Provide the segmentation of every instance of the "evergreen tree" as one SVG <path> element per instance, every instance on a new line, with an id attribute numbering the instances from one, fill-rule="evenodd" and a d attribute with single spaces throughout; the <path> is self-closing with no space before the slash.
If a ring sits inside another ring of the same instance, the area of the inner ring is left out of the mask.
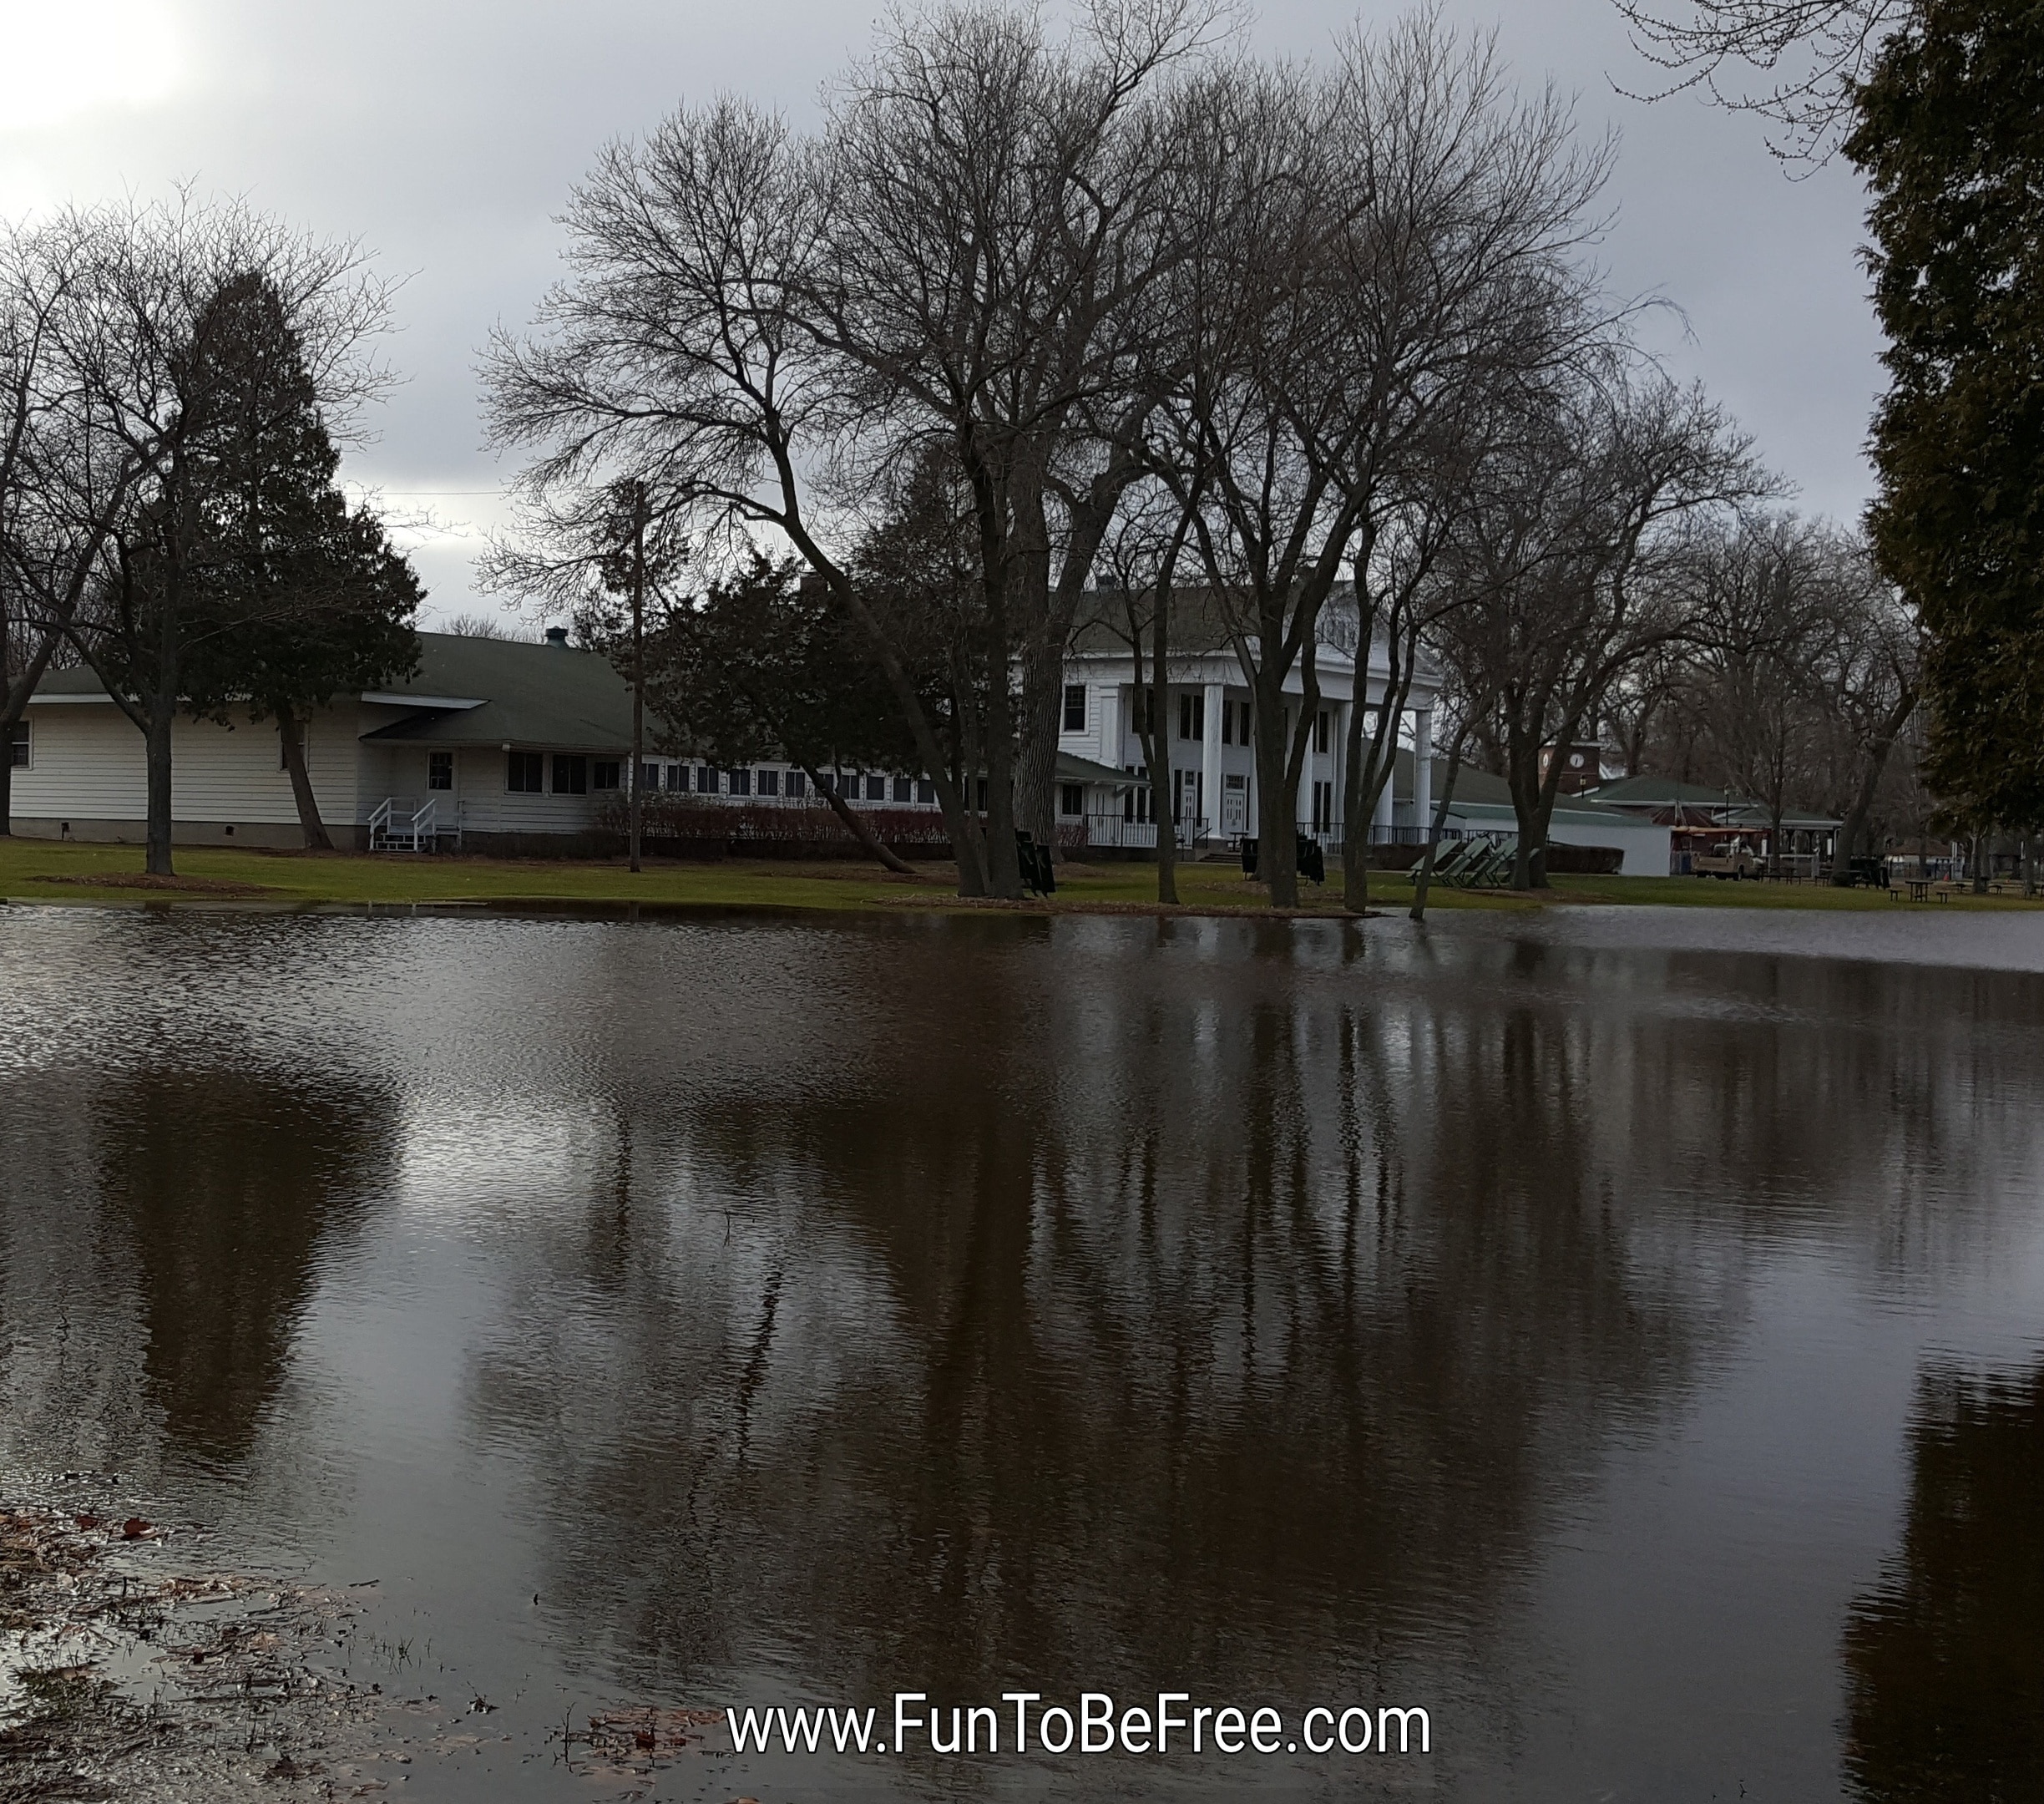
<path id="1" fill-rule="evenodd" d="M 409 674 L 417 661 L 414 620 L 423 592 L 407 560 L 389 545 L 382 523 L 368 508 L 351 509 L 336 481 L 339 457 L 322 419 L 299 342 L 270 286 L 250 281 L 222 294 L 230 317 L 222 350 L 232 372 L 209 444 L 207 575 L 195 611 L 205 631 L 190 662 L 186 697 L 194 713 L 227 722 L 237 712 L 275 722 L 307 847 L 330 849 L 305 762 L 303 730 L 309 715 L 342 692 L 386 687 Z"/>
<path id="2" fill-rule="evenodd" d="M 1930 641 L 1924 676 L 1932 714 L 1925 776 L 1960 823 L 2031 828 L 2044 820 L 2044 4 L 2038 0 L 1925 0 L 1905 28 L 1891 35 L 1855 97 L 1859 122 L 1844 146 L 1873 188 L 1871 269 L 1892 383 L 1877 415 L 1872 442 L 1882 488 L 1869 523 L 1882 567 L 1920 609 Z"/>

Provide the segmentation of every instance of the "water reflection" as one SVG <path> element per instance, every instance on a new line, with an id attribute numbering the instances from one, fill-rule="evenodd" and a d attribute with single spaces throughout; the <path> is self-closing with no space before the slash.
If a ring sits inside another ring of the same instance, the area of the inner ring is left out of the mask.
<path id="1" fill-rule="evenodd" d="M 1911 1485 L 1901 1548 L 1879 1584 L 1855 1604 L 1844 1638 L 1849 1703 L 1845 1767 L 1857 1795 L 1876 1804 L 1998 1804 L 2044 1796 L 2044 1365 L 2021 1373 L 1979 1375 L 1940 1369 L 1925 1376 L 1910 1436 Z"/>
<path id="2" fill-rule="evenodd" d="M 187 1069 L 109 1080 L 92 1092 L 99 1192 L 108 1212 L 126 1229 L 144 1335 L 143 1392 L 161 1413 L 164 1434 L 176 1449 L 207 1461 L 231 1462 L 245 1457 L 280 1382 L 320 1264 L 322 1244 L 352 1233 L 363 1208 L 362 1188 L 390 1158 L 391 1133 L 372 1097 L 342 1089 L 299 1087 L 250 1072 Z"/>
<path id="3" fill-rule="evenodd" d="M 1845 1599 L 1797 1568 L 1796 1548 L 1885 1534 L 1890 1499 L 1844 1484 L 1739 1538 L 1768 1487 L 1768 1394 L 1807 1401 L 1814 1295 L 1905 1366 L 1933 1331 L 1962 1339 L 1968 1287 L 2030 1283 L 2044 1143 L 2044 976 L 1484 933 L 1367 934 L 1332 925 L 964 919 L 808 925 L 119 920 L 97 916 L 0 934 L 0 1310 L 1 1446 L 10 1470 L 93 1462 L 205 1471 L 211 1520 L 261 1510 L 282 1545 L 310 1558 L 329 1533 L 405 1593 L 448 1660 L 505 1658 L 504 1685 L 718 1702 L 733 1685 L 843 1703 L 913 1688 L 969 1702 L 1013 1688 L 1184 1689 L 1291 1706 L 1348 1696 L 1421 1698 L 1440 1725 L 1438 1788 L 1497 1796 L 1563 1711 L 1594 1712 L 1577 1676 L 1633 1626 L 1618 1585 L 1558 1628 L 1541 1615 L 1560 1552 L 1595 1539 L 1612 1471 L 1652 1463 L 1729 1396 L 1745 1400 L 1693 1508 L 1727 1626 L 1638 1685 L 1670 1722 L 1692 1721 L 1768 1619 L 1831 1648 Z M 1679 1791 L 1686 1747 L 1657 1726 L 1602 1734 L 1611 1779 L 1647 1796 Z M 1781 1731 L 1797 1776 L 1839 1771 L 1833 1710 Z M 1875 1599 L 1847 1649 L 1853 1671 L 1922 1675 L 1930 1655 L 1866 1654 L 1890 1629 Z M 1868 1380 L 1862 1413 L 1899 1449 L 1902 1421 Z M 1854 1773 L 1879 1763 L 1856 1713 Z"/>

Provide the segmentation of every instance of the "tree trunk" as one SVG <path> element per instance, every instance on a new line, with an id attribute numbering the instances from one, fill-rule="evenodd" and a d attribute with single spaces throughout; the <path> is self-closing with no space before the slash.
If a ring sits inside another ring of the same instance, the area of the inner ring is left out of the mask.
<path id="1" fill-rule="evenodd" d="M 1297 907 L 1298 899 L 1296 839 L 1297 823 L 1296 788 L 1287 783 L 1289 746 L 1286 702 L 1281 683 L 1269 679 L 1267 657 L 1259 655 L 1254 690 L 1256 717 L 1253 722 L 1259 812 L 1258 874 L 1269 886 L 1272 907 Z"/>
<path id="2" fill-rule="evenodd" d="M 642 803 L 640 784 L 644 745 L 644 624 L 645 500 L 644 484 L 635 483 L 633 489 L 635 534 L 632 601 L 632 720 L 630 779 L 627 789 L 628 811 L 629 869 L 635 874 L 641 870 L 642 829 Z"/>
<path id="3" fill-rule="evenodd" d="M 1421 865 L 1414 883 L 1414 895 L 1409 918 L 1416 922 L 1424 921 L 1439 846 L 1462 759 L 1467 730 L 1465 726 L 1457 734 L 1451 745 L 1440 797 L 1436 805 Z"/>
<path id="4" fill-rule="evenodd" d="M 30 698 L 45 671 L 58 642 L 58 633 L 48 631 L 26 666 L 0 692 L 0 836 L 11 836 L 13 732 L 23 717 Z M 0 631 L 5 629 L 4 617 L 0 617 Z"/>
<path id="5" fill-rule="evenodd" d="M 145 869 L 149 874 L 174 875 L 172 856 L 172 757 L 171 731 L 175 712 L 175 692 L 154 697 L 145 734 L 146 796 Z"/>
<path id="6" fill-rule="evenodd" d="M 1027 648 L 1024 657 L 1019 752 L 1016 776 L 1018 824 L 1046 844 L 1055 845 L 1054 790 L 1057 747 L 1061 731 L 1064 639 L 1054 620 L 1047 617 Z"/>
<path id="7" fill-rule="evenodd" d="M 1130 621 L 1135 661 L 1135 701 L 1139 736 L 1151 781 L 1151 813 L 1156 829 L 1157 899 L 1161 904 L 1176 905 L 1175 779 L 1171 760 L 1168 672 L 1169 616 L 1169 584 L 1160 580 L 1156 595 L 1151 682 L 1146 690 L 1143 683 L 1140 626 L 1132 617 Z"/>
<path id="8" fill-rule="evenodd" d="M 913 875 L 913 868 L 879 842 L 856 811 L 851 808 L 833 783 L 826 782 L 817 769 L 804 765 L 812 786 L 822 797 L 837 818 L 868 854 L 893 873 Z"/>
<path id="9" fill-rule="evenodd" d="M 1976 896 L 1988 894 L 1991 838 L 1985 831 L 1974 834 L 1971 849 L 1971 890 Z"/>
<path id="10" fill-rule="evenodd" d="M 298 722 L 293 710 L 281 705 L 276 711 L 284 763 L 288 773 L 306 849 L 332 850 L 332 844 L 321 819 L 306 767 Z"/>
<path id="11" fill-rule="evenodd" d="M 1344 907 L 1358 915 L 1367 914 L 1369 898 L 1369 830 L 1374 804 L 1374 793 L 1365 798 L 1362 772 L 1364 697 L 1369 646 L 1367 627 L 1358 647 L 1348 720 L 1344 735 L 1343 818 L 1343 864 Z"/>

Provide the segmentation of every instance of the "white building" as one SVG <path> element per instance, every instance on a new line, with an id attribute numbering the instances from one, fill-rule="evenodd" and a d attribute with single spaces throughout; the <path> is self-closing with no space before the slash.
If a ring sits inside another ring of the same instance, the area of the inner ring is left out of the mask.
<path id="1" fill-rule="evenodd" d="M 542 644 L 422 633 L 419 670 L 405 683 L 345 697 L 314 714 L 304 728 L 306 768 L 323 822 L 337 847 L 432 844 L 506 854 L 594 845 L 602 799 L 620 788 L 630 740 L 630 696 L 624 682 L 601 656 L 567 646 L 564 632 Z M 26 836 L 139 842 L 146 830 L 146 773 L 143 737 L 89 669 L 49 671 L 34 693 L 12 751 L 13 831 Z M 229 725 L 180 718 L 173 730 L 173 839 L 178 844 L 299 847 L 303 842 L 275 723 L 243 721 Z"/>
<path id="2" fill-rule="evenodd" d="M 556 633 L 544 644 L 422 633 L 419 669 L 404 683 L 340 699 L 306 723 L 306 761 L 324 824 L 339 847 L 438 848 L 508 855 L 609 851 L 616 837 L 604 820 L 629 778 L 630 692 L 610 664 Z M 146 825 L 143 737 L 88 670 L 47 673 L 12 747 L 13 830 L 25 836 L 139 842 Z M 1065 665 L 1056 800 L 1060 839 L 1106 850 L 1154 847 L 1156 812 L 1135 719 L 1135 667 L 1131 649 L 1100 620 L 1081 627 Z M 1251 737 L 1251 694 L 1232 644 L 1183 606 L 1166 705 L 1181 844 L 1228 849 L 1258 831 L 1262 812 Z M 296 848 L 303 841 L 274 724 L 178 721 L 173 733 L 173 837 L 178 843 Z M 1288 809 L 1301 829 L 1338 844 L 1348 717 L 1381 706 L 1389 672 L 1382 646 L 1372 647 L 1357 685 L 1352 608 L 1337 595 L 1314 654 L 1318 690 L 1311 753 Z M 1395 777 L 1378 803 L 1372 840 L 1418 842 L 1429 824 L 1438 775 L 1430 752 L 1438 676 L 1424 664 L 1409 691 Z M 653 754 L 642 768 L 646 789 L 731 803 L 812 803 L 807 773 L 780 759 L 729 770 L 696 759 Z M 1625 869 L 1667 870 L 1667 829 L 1566 798 L 1553 835 L 1566 843 L 1623 846 Z M 860 771 L 832 777 L 859 806 L 936 811 L 935 787 L 918 773 Z M 1473 773 L 1459 783 L 1451 831 L 1510 831 L 1510 809 Z M 1303 701 L 1303 674 L 1295 667 L 1285 687 L 1293 710 Z"/>
<path id="3" fill-rule="evenodd" d="M 1239 656 L 1200 590 L 1185 593 L 1174 613 L 1165 725 L 1170 744 L 1179 841 L 1231 845 L 1260 833 L 1263 803 L 1255 772 L 1251 692 Z M 1084 823 L 1087 843 L 1101 846 L 1155 844 L 1155 815 L 1135 712 L 1136 690 L 1134 651 L 1111 623 L 1113 601 L 1104 596 L 1099 617 L 1080 628 L 1066 661 L 1060 753 L 1123 773 L 1122 783 L 1060 782 L 1058 809 L 1061 829 Z M 1344 589 L 1331 599 L 1313 657 L 1318 694 L 1309 753 L 1286 807 L 1301 829 L 1333 843 L 1340 839 L 1348 723 L 1354 708 L 1365 709 L 1364 732 L 1372 732 L 1390 678 L 1386 648 L 1374 643 L 1364 661 L 1358 692 L 1353 603 Z M 1372 821 L 1373 840 L 1420 838 L 1431 816 L 1432 717 L 1439 691 L 1439 675 L 1423 661 L 1409 692 L 1399 726 L 1399 743 L 1418 754 L 1399 761 L 1403 774 L 1385 786 Z M 1304 701 L 1304 675 L 1297 663 L 1285 682 L 1288 731 Z"/>

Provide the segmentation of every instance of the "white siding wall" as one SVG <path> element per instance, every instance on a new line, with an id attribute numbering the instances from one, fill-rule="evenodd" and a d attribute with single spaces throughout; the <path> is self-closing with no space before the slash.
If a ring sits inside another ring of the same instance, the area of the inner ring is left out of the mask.
<path id="1" fill-rule="evenodd" d="M 30 705 L 31 765 L 13 773 L 13 806 L 17 816 L 33 820 L 139 823 L 147 816 L 144 746 L 140 732 L 112 703 L 48 702 Z M 232 727 L 181 719 L 172 728 L 173 818 L 180 823 L 294 826 L 298 819 L 274 723 L 243 722 Z M 311 723 L 307 747 L 308 770 L 323 818 L 330 826 L 352 824 L 358 819 L 357 708 L 326 712 Z"/>

